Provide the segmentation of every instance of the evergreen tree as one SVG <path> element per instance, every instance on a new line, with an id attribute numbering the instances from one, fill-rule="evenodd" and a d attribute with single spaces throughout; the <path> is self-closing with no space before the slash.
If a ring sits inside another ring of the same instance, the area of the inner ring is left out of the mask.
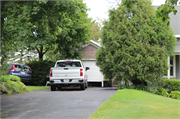
<path id="1" fill-rule="evenodd" d="M 164 74 L 168 70 L 167 62 L 168 56 L 173 53 L 176 41 L 172 29 L 163 22 L 158 22 L 155 13 L 155 9 L 151 5 L 151 1 L 138 0 L 134 5 L 133 3 L 131 8 L 127 8 L 127 6 L 122 3 L 115 10 L 115 8 L 109 11 L 109 20 L 104 22 L 104 26 L 102 29 L 102 36 L 101 36 L 103 47 L 99 48 L 96 54 L 97 64 L 101 69 L 106 78 L 111 79 L 116 76 L 115 80 L 121 81 L 123 78 L 127 87 L 129 85 L 129 81 L 133 82 L 136 86 L 138 84 L 145 85 L 146 82 L 149 85 L 155 84 Z"/>

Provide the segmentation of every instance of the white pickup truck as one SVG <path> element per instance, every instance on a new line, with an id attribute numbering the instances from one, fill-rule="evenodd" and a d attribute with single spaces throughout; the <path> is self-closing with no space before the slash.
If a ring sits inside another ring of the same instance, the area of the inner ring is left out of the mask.
<path id="1" fill-rule="evenodd" d="M 91 68 L 87 67 L 84 67 L 81 61 L 79 60 L 58 60 L 55 65 L 55 66 L 50 69 L 50 79 L 51 91 L 55 91 L 57 89 L 55 88 L 61 89 L 61 87 L 66 86 L 71 86 L 69 85 L 76 86 L 80 86 L 81 90 L 85 90 L 85 87 L 86 89 L 88 85 L 87 80 L 87 75 L 84 73 Z"/>

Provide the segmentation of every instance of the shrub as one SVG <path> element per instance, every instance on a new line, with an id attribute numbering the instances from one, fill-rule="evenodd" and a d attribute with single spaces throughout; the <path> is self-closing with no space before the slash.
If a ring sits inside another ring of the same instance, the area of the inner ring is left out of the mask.
<path id="1" fill-rule="evenodd" d="M 1 90 L 1 93 L 13 94 L 14 93 L 21 93 L 25 91 L 26 89 L 26 85 L 25 87 L 24 83 L 20 82 L 20 78 L 17 76 L 9 75 L 5 75 L 7 76 L 1 76 L 1 82 L 0 86 Z"/>
<path id="2" fill-rule="evenodd" d="M 156 94 L 161 95 L 167 97 L 170 95 L 168 94 L 167 90 L 162 87 L 158 87 L 160 88 L 157 88 L 157 90 Z"/>
<path id="3" fill-rule="evenodd" d="M 7 76 L 1 76 L 0 82 L 7 82 L 11 79 L 9 79 L 9 75 L 5 75 Z"/>
<path id="4" fill-rule="evenodd" d="M 9 64 L 8 64 L 4 62 L 5 63 L 0 62 L 2 63 L 0 67 L 1 69 L 1 75 L 7 75 L 7 69 L 9 68 Z"/>
<path id="5" fill-rule="evenodd" d="M 157 91 L 157 87 L 152 87 L 148 86 L 147 89 L 147 91 L 153 93 L 154 95 Z"/>
<path id="6" fill-rule="evenodd" d="M 1 77 L 0 81 L 3 82 L 7 82 L 11 80 L 12 81 L 16 81 L 21 82 L 21 80 L 18 76 L 12 75 L 4 75 L 6 76 L 1 76 Z"/>
<path id="7" fill-rule="evenodd" d="M 179 90 L 180 80 L 176 79 L 164 79 L 165 84 L 164 85 L 163 87 L 170 90 L 169 91 L 169 92 L 174 91 L 179 91 L 180 89 Z"/>
<path id="8" fill-rule="evenodd" d="M 178 91 L 171 91 L 170 95 L 169 96 L 175 99 L 180 99 L 180 92 Z"/>
<path id="9" fill-rule="evenodd" d="M 15 81 L 21 82 L 21 81 L 20 77 L 14 75 L 10 75 L 8 76 L 10 80 Z"/>
<path id="10" fill-rule="evenodd" d="M 138 85 L 134 87 L 136 88 L 134 89 L 146 91 L 148 89 L 143 85 Z"/>
<path id="11" fill-rule="evenodd" d="M 104 81 L 109 81 L 107 82 L 111 81 L 109 79 L 105 79 Z"/>
<path id="12" fill-rule="evenodd" d="M 38 61 L 33 61 L 26 64 L 29 65 L 31 67 L 32 71 L 32 82 L 31 80 L 32 85 L 40 85 L 38 86 L 42 85 L 45 85 L 46 84 L 46 80 L 45 77 L 48 73 L 49 75 L 50 69 L 50 68 L 54 66 L 55 62 L 46 60 L 42 60 Z"/>

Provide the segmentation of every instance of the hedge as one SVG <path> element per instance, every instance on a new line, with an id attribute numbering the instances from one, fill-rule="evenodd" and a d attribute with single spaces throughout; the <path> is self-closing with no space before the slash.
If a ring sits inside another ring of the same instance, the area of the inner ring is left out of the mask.
<path id="1" fill-rule="evenodd" d="M 180 92 L 178 91 L 171 91 L 170 95 L 169 96 L 175 99 L 180 99 Z"/>
<path id="2" fill-rule="evenodd" d="M 169 92 L 174 91 L 180 91 L 180 80 L 178 79 L 165 79 L 164 82 L 165 82 L 163 87 L 170 90 L 169 91 Z"/>
<path id="3" fill-rule="evenodd" d="M 167 90 L 162 87 L 158 87 L 160 88 L 157 88 L 157 90 L 156 94 L 161 95 L 167 97 L 169 97 L 169 95 L 167 91 Z"/>
<path id="4" fill-rule="evenodd" d="M 31 67 L 32 71 L 32 79 L 31 84 L 34 85 L 42 86 L 46 84 L 46 80 L 45 78 L 47 74 L 49 74 L 51 66 L 52 67 L 54 67 L 55 63 L 56 62 L 45 60 L 41 60 L 39 61 L 34 61 L 27 63 L 26 64 Z"/>

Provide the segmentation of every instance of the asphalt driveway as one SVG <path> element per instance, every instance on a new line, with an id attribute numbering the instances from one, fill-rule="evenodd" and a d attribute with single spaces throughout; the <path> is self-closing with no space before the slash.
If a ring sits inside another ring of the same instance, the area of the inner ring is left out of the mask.
<path id="1" fill-rule="evenodd" d="M 1 99 L 1 118 L 14 119 L 86 119 L 92 115 L 101 105 L 104 102 L 110 97 L 114 95 L 116 91 L 116 89 L 108 88 L 89 88 L 84 91 L 80 90 L 78 89 L 80 88 L 75 88 L 73 89 L 64 89 L 60 91 L 55 91 L 51 92 L 50 89 L 38 91 L 28 92 L 22 94 L 8 95 L 3 95 L 0 97 Z"/>

